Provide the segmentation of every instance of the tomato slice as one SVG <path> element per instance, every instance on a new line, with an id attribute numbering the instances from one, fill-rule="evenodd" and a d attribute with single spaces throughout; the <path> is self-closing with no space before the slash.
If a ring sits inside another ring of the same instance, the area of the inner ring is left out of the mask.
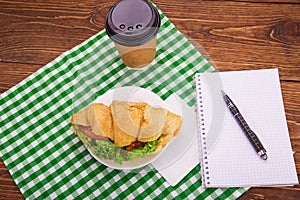
<path id="1" fill-rule="evenodd" d="M 83 133 L 88 137 L 94 140 L 109 140 L 109 138 L 102 136 L 95 135 L 92 131 L 91 127 L 87 126 L 85 126 L 79 125 L 79 127 L 82 132 Z"/>
<path id="2" fill-rule="evenodd" d="M 131 145 L 126 146 L 126 150 L 129 151 L 130 151 L 135 148 L 138 148 L 145 145 L 146 143 L 145 142 L 135 141 L 130 144 Z"/>

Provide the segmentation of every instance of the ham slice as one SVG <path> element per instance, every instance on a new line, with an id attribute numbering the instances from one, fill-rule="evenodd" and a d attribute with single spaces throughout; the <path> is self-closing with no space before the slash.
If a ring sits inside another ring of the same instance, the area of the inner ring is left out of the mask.
<path id="1" fill-rule="evenodd" d="M 84 134 L 88 137 L 95 140 L 109 140 L 109 138 L 101 136 L 95 135 L 92 131 L 91 127 L 89 126 L 85 126 L 79 125 L 79 127 L 83 134 Z"/>

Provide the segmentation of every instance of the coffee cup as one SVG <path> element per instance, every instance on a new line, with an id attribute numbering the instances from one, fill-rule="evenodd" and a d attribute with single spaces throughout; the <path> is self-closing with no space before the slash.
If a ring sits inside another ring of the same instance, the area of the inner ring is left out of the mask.
<path id="1" fill-rule="evenodd" d="M 148 65 L 152 62 L 155 57 L 156 53 L 156 48 L 157 34 L 161 23 L 160 16 L 156 8 L 152 4 L 145 0 L 121 0 L 111 7 L 106 16 L 105 25 L 106 31 L 108 35 L 113 41 L 118 52 L 122 60 L 125 65 L 131 68 L 140 68 L 144 67 Z"/>

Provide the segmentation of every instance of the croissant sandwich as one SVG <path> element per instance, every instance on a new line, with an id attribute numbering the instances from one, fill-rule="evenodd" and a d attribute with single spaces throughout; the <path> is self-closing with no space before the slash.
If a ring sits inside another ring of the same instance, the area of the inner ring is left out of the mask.
<path id="1" fill-rule="evenodd" d="M 146 103 L 142 102 L 113 101 L 109 107 L 101 103 L 95 103 L 78 112 L 71 117 L 72 129 L 75 134 L 79 137 L 82 142 L 92 149 L 93 153 L 100 158 L 114 160 L 118 163 L 129 160 L 137 156 L 143 156 L 157 153 L 170 142 L 172 138 L 178 134 L 180 130 L 182 122 L 182 117 L 162 108 L 153 107 Z"/>

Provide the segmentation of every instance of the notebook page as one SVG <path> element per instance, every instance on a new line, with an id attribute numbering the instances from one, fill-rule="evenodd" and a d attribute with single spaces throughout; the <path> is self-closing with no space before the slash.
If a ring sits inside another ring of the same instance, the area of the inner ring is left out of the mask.
<path id="1" fill-rule="evenodd" d="M 276 69 L 261 70 L 209 73 L 200 74 L 203 103 L 203 110 L 205 122 L 205 131 L 200 132 L 204 135 L 205 140 L 211 143 L 205 150 L 207 154 L 203 156 L 203 181 L 206 187 L 235 187 L 256 186 L 279 185 L 290 185 L 297 184 L 298 180 L 292 152 L 282 98 L 278 72 L 277 68 Z M 259 157 L 227 107 L 225 107 L 225 103 L 221 94 L 221 88 L 232 99 L 251 128 L 257 135 L 267 151 L 268 159 L 264 160 Z M 216 132 L 215 127 L 220 127 L 220 131 Z M 214 119 L 217 114 L 219 119 Z M 209 81 L 213 78 L 214 82 Z"/>

